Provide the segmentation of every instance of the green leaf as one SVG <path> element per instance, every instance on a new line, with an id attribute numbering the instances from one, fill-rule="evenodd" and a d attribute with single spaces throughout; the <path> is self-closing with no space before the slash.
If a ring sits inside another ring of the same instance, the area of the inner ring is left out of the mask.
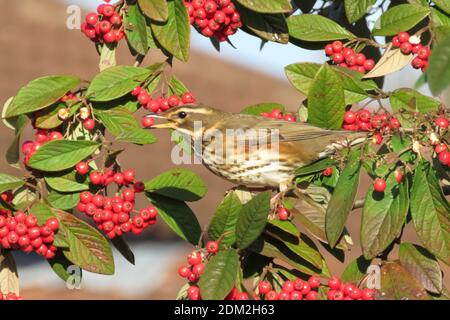
<path id="1" fill-rule="evenodd" d="M 447 0 L 433 0 L 437 7 L 441 9 L 445 12 L 450 15 L 450 2 Z"/>
<path id="2" fill-rule="evenodd" d="M 426 248 L 445 263 L 449 265 L 450 257 L 450 206 L 442 192 L 436 172 L 427 161 L 422 161 L 417 167 L 415 171 L 411 193 L 411 215 L 415 229 L 420 239 Z"/>
<path id="3" fill-rule="evenodd" d="M 66 212 L 52 208 L 42 203 L 36 203 L 31 210 L 38 218 L 45 221 L 49 217 L 57 217 L 60 223 L 60 228 L 57 235 L 61 232 L 65 233 L 65 237 L 68 244 L 68 249 L 63 250 L 64 256 L 73 263 L 77 265 L 84 270 L 95 273 L 110 275 L 114 274 L 114 262 L 111 249 L 106 239 L 94 228 L 88 224 L 72 215 Z"/>
<path id="4" fill-rule="evenodd" d="M 213 240 L 217 240 L 222 237 L 220 244 L 222 246 L 230 246 L 234 244 L 236 240 L 236 235 L 235 233 L 237 220 L 242 207 L 241 201 L 234 191 L 230 192 L 227 195 L 219 205 L 216 210 L 215 214 L 210 223 L 208 229 L 208 238 Z"/>
<path id="5" fill-rule="evenodd" d="M 60 277 L 63 281 L 67 281 L 71 276 L 72 275 L 68 272 L 68 268 L 74 264 L 68 260 L 64 255 L 60 249 L 56 253 L 55 257 L 53 259 L 47 260 L 53 270 L 58 277 Z"/>
<path id="6" fill-rule="evenodd" d="M 396 262 L 386 262 L 381 269 L 381 292 L 379 296 L 383 299 L 388 300 L 428 300 L 430 299 L 425 290 L 415 278 L 402 266 Z"/>
<path id="7" fill-rule="evenodd" d="M 332 20 L 322 16 L 314 14 L 302 14 L 300 15 L 292 15 L 287 19 L 290 36 L 297 39 L 307 41 L 327 41 L 343 39 L 352 39 L 356 36 Z"/>
<path id="8" fill-rule="evenodd" d="M 262 39 L 279 43 L 287 44 L 289 40 L 288 28 L 284 14 L 260 14 L 250 10 L 237 4 L 237 11 L 241 14 L 241 19 L 245 24 L 245 26 Z"/>
<path id="9" fill-rule="evenodd" d="M 194 245 L 197 245 L 202 231 L 199 223 L 196 217 L 192 211 L 184 202 L 175 200 L 155 194 L 150 193 L 146 193 L 147 197 L 158 210 L 158 214 L 167 225 L 179 236 L 184 240 L 189 242 Z"/>
<path id="10" fill-rule="evenodd" d="M 272 110 L 276 108 L 282 110 L 280 111 L 285 112 L 285 108 L 283 105 L 275 103 L 260 103 L 262 104 L 258 104 L 250 106 L 245 108 L 239 113 L 244 114 L 259 116 L 264 112 L 271 113 Z"/>
<path id="11" fill-rule="evenodd" d="M 207 186 L 198 175 L 191 171 L 186 169 L 176 168 L 178 169 L 172 169 L 167 171 L 145 183 L 145 190 L 148 192 L 154 193 L 181 201 L 196 201 L 204 197 L 207 191 Z"/>
<path id="12" fill-rule="evenodd" d="M 29 164 L 30 167 L 43 171 L 52 172 L 65 170 L 74 166 L 79 162 L 89 156 L 98 149 L 99 144 L 91 141 L 55 140 L 47 143 L 40 148 L 34 153 L 30 159 Z"/>
<path id="13" fill-rule="evenodd" d="M 347 18 L 350 23 L 354 23 L 355 22 L 364 16 L 370 8 L 371 6 L 375 4 L 376 0 L 344 0 L 345 8 L 345 10 Z"/>
<path id="14" fill-rule="evenodd" d="M 437 45 L 433 49 L 430 58 L 430 64 L 427 70 L 428 82 L 431 90 L 434 95 L 437 95 L 444 90 L 450 85 L 450 36 L 448 36 Z"/>
<path id="15" fill-rule="evenodd" d="M 363 254 L 366 259 L 372 259 L 385 250 L 400 233 L 405 222 L 409 207 L 409 202 L 408 183 L 406 178 L 402 183 L 398 184 L 393 173 L 386 179 L 387 187 L 383 194 L 375 191 L 372 184 L 367 193 L 362 214 L 361 227 L 361 243 Z"/>
<path id="16" fill-rule="evenodd" d="M 68 172 L 64 172 L 56 174 L 48 175 L 44 177 L 47 184 L 53 189 L 60 192 L 74 192 L 88 190 L 89 186 L 86 180 L 86 176 L 81 176 L 76 173 L 76 171 L 72 171 Z"/>
<path id="17" fill-rule="evenodd" d="M 19 278 L 16 263 L 14 258 L 11 252 L 4 252 L 0 251 L 0 292 L 4 294 L 11 292 L 19 296 Z"/>
<path id="18" fill-rule="evenodd" d="M 81 193 L 62 193 L 52 190 L 49 194 L 47 199 L 52 206 L 58 209 L 64 210 L 68 210 L 72 209 L 78 204 L 79 200 L 79 194 Z"/>
<path id="19" fill-rule="evenodd" d="M 401 89 L 395 90 L 389 98 L 389 100 L 393 109 L 397 114 L 402 126 L 407 127 L 411 127 L 415 120 L 414 118 L 408 118 L 402 115 L 399 111 L 403 109 L 410 112 L 419 112 L 423 114 L 434 111 L 438 110 L 440 103 L 436 100 L 430 97 L 424 95 L 413 89 Z"/>
<path id="20" fill-rule="evenodd" d="M 167 1 L 165 0 L 138 0 L 138 2 L 139 6 L 144 13 L 150 18 L 156 21 L 165 22 L 168 18 L 168 10 Z"/>
<path id="21" fill-rule="evenodd" d="M 268 215 L 270 211 L 270 204 L 271 192 L 263 192 L 253 198 L 243 206 L 236 226 L 236 240 L 238 248 L 244 249 L 250 245 L 255 240 L 256 240 L 263 231 L 266 224 Z"/>
<path id="22" fill-rule="evenodd" d="M 21 179 L 14 176 L 2 173 L 0 173 L 0 193 L 17 188 L 21 186 L 25 183 L 24 180 Z"/>
<path id="23" fill-rule="evenodd" d="M 20 158 L 20 139 L 23 131 L 27 125 L 30 121 L 28 117 L 24 115 L 22 115 L 15 118 L 11 118 L 11 120 L 14 119 L 15 135 L 13 140 L 11 144 L 8 148 L 5 156 L 8 164 L 13 167 L 20 168 L 19 164 Z"/>
<path id="24" fill-rule="evenodd" d="M 337 161 L 333 159 L 329 158 L 325 158 L 325 159 L 320 160 L 313 163 L 309 165 L 296 169 L 295 174 L 298 175 L 309 175 L 314 173 L 321 172 L 324 170 L 337 164 Z"/>
<path id="25" fill-rule="evenodd" d="M 128 43 L 138 54 L 145 55 L 148 51 L 149 47 L 148 42 L 148 38 L 146 26 L 146 21 L 145 17 L 139 8 L 137 4 L 128 4 L 127 10 L 125 11 L 124 18 L 124 29 Z"/>
<path id="26" fill-rule="evenodd" d="M 235 285 L 236 280 L 239 268 L 239 258 L 237 252 L 233 249 L 230 249 L 221 251 L 211 258 L 206 267 L 199 281 L 200 292 L 203 300 L 223 300 L 230 292 Z"/>
<path id="27" fill-rule="evenodd" d="M 328 241 L 331 247 L 334 247 L 338 241 L 344 228 L 348 215 L 352 209 L 355 197 L 358 189 L 361 164 L 360 158 L 362 153 L 361 150 L 353 150 L 350 154 L 346 168 L 342 172 L 327 208 L 325 220 L 325 228 Z"/>
<path id="28" fill-rule="evenodd" d="M 401 243 L 399 249 L 399 255 L 400 263 L 423 285 L 425 289 L 433 293 L 439 294 L 443 290 L 442 276 L 438 261 L 422 247 L 409 243 Z"/>
<path id="29" fill-rule="evenodd" d="M 5 117 L 8 118 L 28 113 L 42 109 L 56 102 L 60 98 L 64 96 L 67 92 L 77 88 L 81 81 L 79 78 L 71 76 L 49 76 L 45 77 L 39 78 L 30 82 L 20 90 L 14 98 L 6 111 Z"/>
<path id="30" fill-rule="evenodd" d="M 297 240 L 300 238 L 300 233 L 299 231 L 293 222 L 289 221 L 284 221 L 276 219 L 274 220 L 270 220 L 268 223 L 267 227 L 270 228 L 279 230 Z"/>
<path id="31" fill-rule="evenodd" d="M 115 238 L 111 240 L 111 241 L 114 246 L 121 254 L 125 259 L 133 265 L 135 265 L 135 258 L 134 254 L 123 237 L 115 237 Z"/>
<path id="32" fill-rule="evenodd" d="M 170 80 L 169 92 L 172 96 L 174 94 L 178 96 L 182 96 L 185 93 L 189 91 L 187 87 L 174 75 L 173 74 Z"/>
<path id="33" fill-rule="evenodd" d="M 98 64 L 100 72 L 101 72 L 109 68 L 117 65 L 116 53 L 117 45 L 113 44 L 106 44 L 101 47 L 100 51 L 100 55 L 99 64 Z"/>
<path id="34" fill-rule="evenodd" d="M 380 19 L 373 29 L 373 35 L 378 36 L 388 36 L 397 34 L 398 32 L 405 31 L 409 30 L 420 22 L 427 16 L 430 14 L 430 9 L 426 7 L 420 5 L 410 4 L 399 4 L 401 5 L 394 6 L 385 12 L 380 18 Z"/>
<path id="35" fill-rule="evenodd" d="M 367 260 L 362 256 L 360 256 L 356 259 L 355 259 L 348 264 L 345 269 L 341 276 L 341 280 L 344 282 L 351 282 L 357 284 L 367 275 L 367 270 L 368 268 L 371 264 L 371 260 Z"/>
<path id="36" fill-rule="evenodd" d="M 181 61 L 187 61 L 189 56 L 190 34 L 190 30 L 189 17 L 186 9 L 183 0 L 172 0 L 168 2 L 168 17 L 167 22 L 163 23 L 154 21 L 151 26 L 155 37 L 162 47 L 172 54 Z"/>
<path id="37" fill-rule="evenodd" d="M 265 13 L 281 13 L 288 12 L 292 11 L 292 7 L 289 0 L 284 0 L 261 1 L 250 0 L 237 0 L 237 2 L 251 10 L 256 12 Z"/>
<path id="38" fill-rule="evenodd" d="M 121 141 L 133 143 L 140 145 L 151 144 L 156 142 L 156 137 L 148 131 L 144 129 L 140 128 L 136 128 L 128 131 L 125 131 L 118 135 L 116 138 L 117 141 Z"/>
<path id="39" fill-rule="evenodd" d="M 145 79 L 151 75 L 152 71 L 146 68 L 127 66 L 114 66 L 103 71 L 94 77 L 87 91 L 86 95 L 93 101 L 103 102 L 104 101 L 109 101 L 120 98 L 130 93 L 132 89 L 141 84 Z"/>
<path id="40" fill-rule="evenodd" d="M 360 81 L 363 75 L 355 75 L 346 73 L 342 68 L 333 67 L 333 69 L 339 77 L 344 90 L 345 104 L 348 105 L 364 100 L 368 96 L 365 90 L 369 90 L 373 89 L 372 82 L 364 81 Z M 289 80 L 294 87 L 306 96 L 308 96 L 311 85 L 321 66 L 320 64 L 314 63 L 295 63 L 297 64 L 292 64 L 285 67 L 285 72 Z"/>
<path id="41" fill-rule="evenodd" d="M 327 65 L 329 64 L 324 64 L 319 70 L 312 83 L 308 95 L 308 120 L 313 124 L 323 128 L 337 129 L 342 127 L 345 110 L 345 101 L 343 88 L 340 79 L 332 68 Z"/>
<path id="42" fill-rule="evenodd" d="M 297 254 L 290 250 L 283 242 L 268 236 L 264 236 L 266 237 L 261 237 L 256 241 L 252 243 L 248 249 L 251 251 L 267 257 L 279 259 L 287 263 L 294 268 L 299 271 L 310 275 L 317 274 L 321 275 L 321 270 L 316 268 L 304 259 Z"/>
<path id="43" fill-rule="evenodd" d="M 430 15 L 431 23 L 432 24 L 434 31 L 433 29 L 434 32 L 437 27 L 447 26 L 450 26 L 450 17 L 444 13 L 439 10 L 435 8 L 431 8 L 431 17 Z"/>

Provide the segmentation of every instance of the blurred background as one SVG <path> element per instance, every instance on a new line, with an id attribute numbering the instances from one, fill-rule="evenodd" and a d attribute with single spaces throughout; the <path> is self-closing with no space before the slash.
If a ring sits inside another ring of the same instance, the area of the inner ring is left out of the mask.
<path id="1" fill-rule="evenodd" d="M 209 40 L 193 30 L 191 56 L 188 63 L 174 62 L 174 72 L 187 86 L 200 102 L 230 111 L 237 112 L 247 106 L 264 102 L 275 102 L 285 105 L 289 111 L 295 112 L 303 97 L 286 81 L 283 69 L 288 64 L 301 61 L 324 62 L 325 58 L 323 51 L 307 51 L 294 46 L 269 43 L 260 52 L 260 40 L 241 32 L 231 38 L 237 50 L 226 44 L 222 45 L 220 54 L 213 48 Z M 0 0 L 0 20 L 2 24 L 0 31 L 0 104 L 15 94 L 18 89 L 34 78 L 54 74 L 73 74 L 89 81 L 98 71 L 98 56 L 92 43 L 78 30 L 69 30 L 66 26 L 68 5 L 80 5 L 82 9 L 82 19 L 89 10 L 94 10 L 101 1 L 95 0 Z M 18 265 L 22 296 L 28 299 L 173 299 L 185 282 L 177 274 L 177 267 L 186 262 L 186 256 L 192 248 L 181 241 L 160 221 L 144 235 L 126 237 L 137 259 L 134 267 L 115 251 L 116 272 L 115 276 L 103 276 L 84 272 L 81 290 L 68 290 L 65 283 L 56 276 L 45 261 L 35 255 L 15 254 Z M 135 168 L 138 178 L 144 181 L 174 166 L 170 159 L 171 145 L 169 134 L 158 132 L 159 143 L 143 147 L 127 146 L 127 151 L 120 156 L 124 168 Z M 191 206 L 203 226 L 207 224 L 224 194 L 232 185 L 214 176 L 200 165 L 187 166 L 200 175 L 210 188 L 205 198 Z M 385 82 L 385 89 L 413 86 L 420 74 L 408 66 L 403 71 L 388 77 Z M 359 247 L 359 211 L 354 211 L 349 219 L 348 229 L 356 244 L 346 259 L 347 263 L 361 254 Z M 14 133 L 4 126 L 0 126 L 0 154 L 5 154 Z M 118 64 L 133 64 L 133 59 L 123 41 L 118 50 Z M 343 264 L 331 256 L 325 255 L 332 271 L 336 274 L 343 272 Z M 0 161 L 0 172 L 21 175 L 18 171 L 8 166 L 3 157 Z M 143 64 L 161 61 L 162 57 L 157 51 L 152 51 Z M 409 227 L 404 230 L 408 240 L 418 243 L 413 230 Z M 142 198 L 137 203 L 137 207 L 145 207 L 146 201 Z M 365 178 L 363 184 L 369 184 Z M 447 288 L 450 282 L 446 279 Z"/>

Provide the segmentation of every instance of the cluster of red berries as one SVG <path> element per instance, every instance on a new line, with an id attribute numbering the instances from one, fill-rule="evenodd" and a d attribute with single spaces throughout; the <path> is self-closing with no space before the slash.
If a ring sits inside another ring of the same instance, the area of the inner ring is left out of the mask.
<path id="1" fill-rule="evenodd" d="M 57 248 L 53 246 L 54 238 L 54 234 L 59 230 L 59 221 L 55 218 L 49 218 L 44 225 L 40 226 L 39 227 L 37 218 L 31 213 L 27 215 L 25 212 L 21 211 L 16 212 L 13 216 L 11 212 L 6 212 L 2 211 L 0 214 L 0 244 L 3 249 L 12 249 L 21 250 L 27 253 L 34 251 L 47 259 L 52 259 L 55 255 Z"/>
<path id="2" fill-rule="evenodd" d="M 357 53 L 352 49 L 344 46 L 341 41 L 333 41 L 335 42 L 325 45 L 325 51 L 326 55 L 330 57 L 335 64 L 345 68 L 357 71 L 363 74 L 373 69 L 375 65 L 374 60 L 365 58 L 367 57 L 362 53 Z"/>
<path id="3" fill-rule="evenodd" d="M 119 13 L 115 12 L 116 8 L 110 4 L 100 4 L 97 8 L 97 12 L 92 12 L 88 13 L 84 21 L 81 25 L 81 31 L 90 39 L 94 42 L 103 43 L 116 43 L 123 39 L 125 35 L 122 25 L 122 19 Z"/>
<path id="4" fill-rule="evenodd" d="M 209 38 L 214 37 L 222 42 L 227 40 L 228 37 L 236 33 L 238 28 L 242 27 L 241 16 L 236 10 L 235 5 L 229 0 L 185 0 L 184 2 L 189 15 L 190 23 L 192 25 L 203 35 Z"/>
<path id="5" fill-rule="evenodd" d="M 173 107 L 182 105 L 195 103 L 196 99 L 190 92 L 186 92 L 180 96 L 174 95 L 167 98 L 159 97 L 157 99 L 153 99 L 148 91 L 142 87 L 138 86 L 132 90 L 131 94 L 136 97 L 138 101 L 141 106 L 149 111 L 154 113 L 166 111 Z M 147 116 L 143 117 L 141 122 L 142 126 L 146 128 L 151 127 L 154 123 L 154 118 Z"/>
<path id="6" fill-rule="evenodd" d="M 95 123 L 94 119 L 91 118 L 91 112 L 88 107 L 81 107 L 79 110 L 78 114 L 79 118 L 83 121 L 83 126 L 86 130 L 91 131 L 95 128 Z M 58 111 L 58 118 L 63 121 L 67 120 L 69 118 L 70 114 L 70 109 L 68 108 L 60 108 Z"/>
<path id="7" fill-rule="evenodd" d="M 178 268 L 178 272 L 179 276 L 185 278 L 192 284 L 187 291 L 187 295 L 190 300 L 201 300 L 200 291 L 199 287 L 195 285 L 195 284 L 203 273 L 205 268 L 205 262 L 207 258 L 207 254 L 212 255 L 216 254 L 219 250 L 219 243 L 216 241 L 209 241 L 206 245 L 206 255 L 204 250 L 194 251 L 190 253 L 187 257 L 188 265 L 183 265 Z"/>
<path id="8" fill-rule="evenodd" d="M 392 45 L 399 48 L 402 53 L 406 55 L 413 54 L 417 55 L 411 63 L 414 69 L 421 69 L 424 73 L 429 66 L 428 59 L 432 50 L 427 46 L 421 46 L 419 38 L 417 42 L 411 41 L 412 39 L 407 32 L 399 32 L 392 40 Z"/>
<path id="9" fill-rule="evenodd" d="M 394 130 L 400 128 L 401 125 L 399 120 L 394 116 L 383 113 L 379 114 L 373 114 L 368 110 L 363 109 L 356 112 L 350 111 L 345 112 L 344 119 L 343 129 L 347 130 L 356 131 L 370 131 L 375 130 L 379 132 L 384 132 L 390 130 Z"/>
<path id="10" fill-rule="evenodd" d="M 23 297 L 19 296 L 12 292 L 10 292 L 6 294 L 3 294 L 0 290 L 0 300 L 23 300 Z"/>
<path id="11" fill-rule="evenodd" d="M 21 150 L 24 156 L 23 162 L 25 166 L 28 166 L 29 161 L 31 157 L 44 143 L 55 140 L 63 139 L 63 134 L 58 131 L 51 131 L 44 129 L 38 129 L 35 135 L 35 141 L 25 141 L 22 145 Z"/>
<path id="12" fill-rule="evenodd" d="M 440 143 L 436 145 L 434 150 L 438 156 L 438 159 L 442 165 L 447 166 L 450 168 L 450 153 L 449 148 L 446 144 L 442 143 Z"/>
<path id="13" fill-rule="evenodd" d="M 119 186 L 128 186 L 133 183 L 134 191 L 136 192 L 140 192 L 144 191 L 144 185 L 142 181 L 135 181 L 135 171 L 132 169 L 127 169 L 121 172 L 116 172 L 109 168 L 104 172 L 94 171 L 89 174 L 89 179 L 92 185 L 105 187 L 114 182 Z M 75 166 L 77 173 L 83 176 L 90 172 L 90 168 L 88 162 L 82 161 Z"/>
<path id="14" fill-rule="evenodd" d="M 289 113 L 283 114 L 283 113 L 280 109 L 276 108 L 274 108 L 270 113 L 266 112 L 262 112 L 261 115 L 262 116 L 268 118 L 284 120 L 294 122 L 296 122 L 297 119 L 296 118 L 293 114 L 287 114 Z"/>
<path id="15" fill-rule="evenodd" d="M 318 289 L 321 284 L 321 279 L 317 276 L 312 276 L 306 281 L 298 278 L 294 280 L 286 280 L 283 284 L 280 292 L 274 291 L 269 281 L 261 281 L 258 285 L 258 292 L 261 298 L 268 300 L 318 300 L 319 296 L 317 291 L 313 289 Z M 352 283 L 342 283 L 340 279 L 335 276 L 328 280 L 327 284 L 329 288 L 327 295 L 327 300 L 374 300 L 375 291 L 371 289 L 360 289 Z"/>
<path id="16" fill-rule="evenodd" d="M 88 191 L 80 193 L 80 200 L 77 206 L 78 210 L 93 218 L 97 225 L 98 229 L 104 231 L 108 238 L 112 239 L 130 232 L 137 235 L 142 233 L 147 227 L 156 223 L 157 211 L 154 207 L 150 206 L 142 209 L 135 216 L 130 216 L 134 210 L 135 202 L 135 191 L 132 189 L 126 189 L 122 191 L 121 196 L 116 195 L 110 198 L 97 194 L 93 194 Z"/>
<path id="17" fill-rule="evenodd" d="M 387 184 L 384 178 L 378 178 L 374 180 L 373 185 L 375 191 L 380 193 L 384 192 L 387 186 Z M 403 180 L 403 172 L 401 168 L 395 170 L 394 175 L 397 183 L 401 183 Z"/>

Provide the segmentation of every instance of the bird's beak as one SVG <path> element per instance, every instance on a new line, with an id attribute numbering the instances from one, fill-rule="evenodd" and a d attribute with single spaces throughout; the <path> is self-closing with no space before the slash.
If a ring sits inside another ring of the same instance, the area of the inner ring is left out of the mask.
<path id="1" fill-rule="evenodd" d="M 155 124 L 150 127 L 150 129 L 176 129 L 176 125 L 175 122 L 171 121 L 164 116 L 153 113 L 146 115 L 146 117 L 150 117 L 156 119 L 164 119 L 166 122 L 167 123 Z"/>

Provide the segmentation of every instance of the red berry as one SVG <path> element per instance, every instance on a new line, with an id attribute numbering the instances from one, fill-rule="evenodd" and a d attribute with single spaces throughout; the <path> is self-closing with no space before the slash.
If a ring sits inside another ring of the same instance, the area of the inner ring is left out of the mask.
<path id="1" fill-rule="evenodd" d="M 131 93 L 133 96 L 137 96 L 142 92 L 143 88 L 139 86 L 137 87 L 135 87 L 132 91 Z"/>
<path id="2" fill-rule="evenodd" d="M 327 177 L 332 175 L 333 171 L 334 170 L 330 167 L 326 168 L 325 170 L 323 170 L 322 174 Z"/>
<path id="3" fill-rule="evenodd" d="M 412 51 L 412 45 L 408 42 L 403 42 L 400 47 L 401 52 L 406 55 L 410 54 Z"/>
<path id="4" fill-rule="evenodd" d="M 93 130 L 95 126 L 95 121 L 91 118 L 87 118 L 89 119 L 84 120 L 83 125 L 86 130 L 91 131 Z"/>
<path id="5" fill-rule="evenodd" d="M 121 16 L 117 13 L 114 13 L 109 20 L 110 20 L 111 24 L 115 26 L 120 26 L 122 24 L 122 20 Z"/>
<path id="6" fill-rule="evenodd" d="M 436 154 L 439 154 L 444 151 L 448 151 L 448 147 L 444 144 L 442 143 L 435 145 L 435 150 Z"/>
<path id="7" fill-rule="evenodd" d="M 277 210 L 277 214 L 280 220 L 284 221 L 288 219 L 290 215 L 289 211 L 286 208 L 282 207 Z"/>
<path id="8" fill-rule="evenodd" d="M 421 69 L 424 65 L 424 60 L 420 59 L 422 58 L 417 57 L 416 58 L 415 57 L 411 63 L 411 66 L 412 64 L 413 68 L 417 69 Z"/>
<path id="9" fill-rule="evenodd" d="M 270 292 L 272 288 L 271 284 L 267 281 L 261 281 L 260 283 L 259 281 L 258 287 L 259 293 L 264 295 Z"/>
<path id="10" fill-rule="evenodd" d="M 104 20 L 99 23 L 99 28 L 100 32 L 105 34 L 111 31 L 112 27 L 111 23 L 109 21 L 105 20 Z"/>
<path id="11" fill-rule="evenodd" d="M 174 107 L 179 105 L 180 101 L 178 97 L 179 96 L 173 95 L 172 96 L 168 98 L 168 102 L 169 106 Z"/>
<path id="12" fill-rule="evenodd" d="M 374 189 L 376 192 L 384 192 L 386 188 L 386 184 L 385 180 L 381 178 L 377 178 L 373 183 Z"/>
<path id="13" fill-rule="evenodd" d="M 85 162 L 79 162 L 76 166 L 76 170 L 79 174 L 84 175 L 88 173 L 89 169 L 89 167 L 87 163 Z"/>
<path id="14" fill-rule="evenodd" d="M 334 53 L 332 57 L 335 64 L 339 64 L 343 62 L 344 62 L 344 56 L 340 53 Z"/>
<path id="15" fill-rule="evenodd" d="M 418 58 L 425 60 L 427 60 L 430 55 L 431 52 L 429 47 L 423 47 L 419 49 L 417 53 Z"/>
<path id="16" fill-rule="evenodd" d="M 103 9 L 102 12 L 105 17 L 109 17 L 113 16 L 113 15 L 115 11 L 113 6 L 108 4 L 104 6 L 103 5 Z"/>
<path id="17" fill-rule="evenodd" d="M 133 201 L 135 200 L 135 191 L 132 189 L 125 189 L 122 193 L 123 200 L 132 202 Z M 124 176 L 125 178 L 125 173 Z"/>
<path id="18" fill-rule="evenodd" d="M 423 46 L 419 43 L 420 44 L 413 44 L 412 51 L 412 53 L 417 54 L 422 47 Z"/>
<path id="19" fill-rule="evenodd" d="M 145 189 L 145 185 L 142 181 L 138 181 L 134 183 L 133 187 L 135 192 L 140 193 L 138 192 L 143 192 Z"/>
<path id="20" fill-rule="evenodd" d="M 46 222 L 46 226 L 48 226 L 49 227 L 51 231 L 56 232 L 59 228 L 60 223 L 59 222 L 57 218 L 49 218 Z"/>
<path id="21" fill-rule="evenodd" d="M 339 278 L 335 276 L 332 277 L 332 278 L 328 280 L 328 286 L 333 290 L 339 290 L 340 286 L 341 286 L 341 282 Z"/>
<path id="22" fill-rule="evenodd" d="M 327 56 L 329 56 L 333 55 L 334 52 L 332 44 L 327 44 L 325 47 L 325 52 Z"/>
<path id="23" fill-rule="evenodd" d="M 317 276 L 313 276 L 315 275 L 311 276 L 308 280 L 308 283 L 312 289 L 319 287 L 321 283 L 320 278 Z"/>
<path id="24" fill-rule="evenodd" d="M 96 26 L 95 25 L 98 21 L 98 15 L 95 13 L 92 12 L 88 14 L 85 19 L 86 23 L 92 26 Z"/>
<path id="25" fill-rule="evenodd" d="M 408 42 L 408 41 L 410 37 L 408 33 L 406 32 L 401 32 L 397 34 L 399 41 L 402 43 Z"/>
<path id="26" fill-rule="evenodd" d="M 288 280 L 284 282 L 282 286 L 282 291 L 288 293 L 292 292 L 293 290 L 294 292 L 295 286 L 294 288 L 294 283 L 295 282 L 291 281 Z"/>
<path id="27" fill-rule="evenodd" d="M 180 266 L 178 269 L 178 273 L 181 277 L 185 278 L 189 276 L 191 273 L 191 271 L 189 267 L 185 266 Z"/>
<path id="28" fill-rule="evenodd" d="M 440 162 L 444 165 L 448 165 L 450 162 L 450 152 L 448 151 L 443 151 L 439 153 L 438 158 Z"/>
<path id="29" fill-rule="evenodd" d="M 366 58 L 364 54 L 360 53 L 356 55 L 356 64 L 362 66 L 363 66 L 366 60 Z"/>
<path id="30" fill-rule="evenodd" d="M 308 300 L 318 300 L 318 295 L 317 291 L 311 291 L 306 295 L 305 299 Z"/>
<path id="31" fill-rule="evenodd" d="M 344 47 L 341 41 L 335 41 L 332 43 L 333 51 L 336 53 L 341 53 Z"/>
<path id="32" fill-rule="evenodd" d="M 392 45 L 395 47 L 400 47 L 401 43 L 398 37 L 399 36 L 394 36 L 396 37 L 393 37 L 392 41 Z"/>
<path id="33" fill-rule="evenodd" d="M 357 119 L 363 122 L 369 122 L 371 118 L 371 114 L 370 111 L 366 110 L 359 110 L 357 114 Z"/>
<path id="34" fill-rule="evenodd" d="M 346 57 L 354 54 L 355 53 L 353 49 L 349 48 L 344 48 L 342 52 L 343 55 L 346 59 Z"/>
<path id="35" fill-rule="evenodd" d="M 390 120 L 390 124 L 389 124 L 392 129 L 396 129 L 400 128 L 401 125 L 399 120 L 396 118 L 391 118 Z"/>
<path id="36" fill-rule="evenodd" d="M 98 185 L 102 184 L 102 174 L 98 172 L 94 171 L 96 172 L 92 172 L 89 176 L 90 182 L 94 185 Z"/>
<path id="37" fill-rule="evenodd" d="M 196 265 L 202 262 L 202 258 L 200 253 L 198 252 L 192 252 L 192 253 L 188 255 L 188 263 L 191 265 Z"/>
<path id="38" fill-rule="evenodd" d="M 435 122 L 436 125 L 441 128 L 446 129 L 449 127 L 449 123 L 448 119 L 447 119 L 443 117 L 440 117 L 436 119 Z"/>
<path id="39" fill-rule="evenodd" d="M 351 111 L 347 111 L 346 113 L 345 111 L 344 118 L 344 122 L 348 124 L 352 124 L 355 123 L 356 119 L 356 115 L 355 113 Z"/>
<path id="40" fill-rule="evenodd" d="M 124 177 L 122 173 L 115 173 L 113 177 L 114 182 L 118 185 L 122 185 L 124 182 Z"/>
<path id="41" fill-rule="evenodd" d="M 154 122 L 154 118 L 149 116 L 146 116 L 142 118 L 141 123 L 144 128 L 147 128 L 153 126 Z"/>
<path id="42" fill-rule="evenodd" d="M 369 71 L 373 69 L 375 65 L 375 64 L 374 60 L 370 59 L 367 59 L 364 63 L 364 65 L 363 65 L 366 71 Z"/>
<path id="43" fill-rule="evenodd" d="M 146 105 L 150 101 L 150 97 L 147 91 L 143 90 L 144 91 L 141 91 L 137 97 L 138 102 L 142 105 Z"/>
<path id="44" fill-rule="evenodd" d="M 202 8 L 204 5 L 206 0 L 193 0 L 192 3 L 192 4 L 195 9 Z"/>
<path id="45" fill-rule="evenodd" d="M 345 56 L 345 61 L 347 65 L 351 67 L 351 66 L 355 66 L 357 63 L 357 55 L 355 54 L 351 54 L 353 55 L 350 55 L 346 57 Z"/>
<path id="46" fill-rule="evenodd" d="M 36 217 L 32 215 L 28 215 L 26 218 L 25 223 L 26 226 L 30 228 L 31 227 L 33 227 L 37 225 L 37 221 L 38 222 Z"/>
<path id="47" fill-rule="evenodd" d="M 219 246 L 218 242 L 214 241 L 211 241 L 206 244 L 206 248 L 209 253 L 213 253 L 214 254 L 218 252 L 219 250 Z"/>
<path id="48" fill-rule="evenodd" d="M 375 291 L 372 289 L 366 288 L 362 290 L 361 297 L 364 300 L 374 300 Z"/>

